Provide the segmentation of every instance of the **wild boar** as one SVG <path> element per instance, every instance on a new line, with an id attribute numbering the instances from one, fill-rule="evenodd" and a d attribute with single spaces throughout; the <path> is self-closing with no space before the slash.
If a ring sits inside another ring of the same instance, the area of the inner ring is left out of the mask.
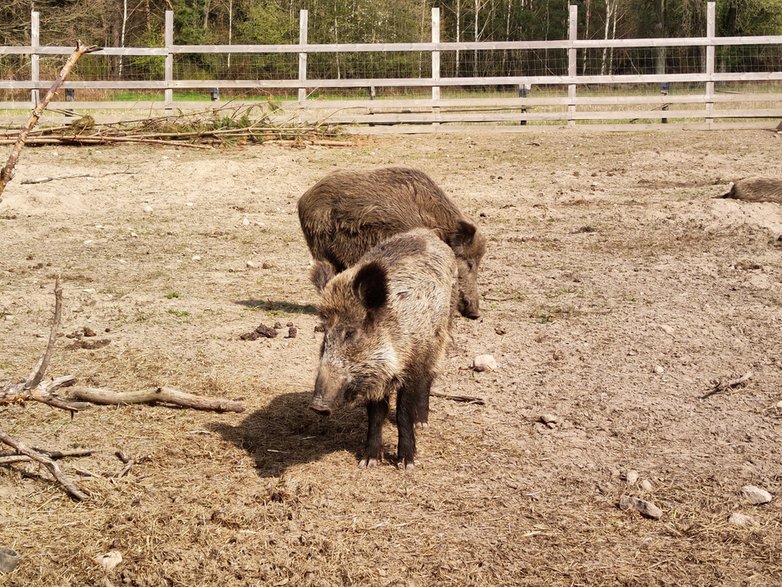
<path id="1" fill-rule="evenodd" d="M 338 274 L 328 261 L 321 260 L 315 265 L 323 294 L 318 308 L 325 328 L 311 409 L 328 416 L 338 404 L 364 402 L 367 408 L 368 426 L 366 443 L 359 461 L 361 467 L 374 467 L 382 457 L 382 427 L 388 413 L 390 396 L 396 392 L 396 417 L 398 432 L 398 467 L 413 470 L 416 446 L 414 429 L 428 423 L 430 389 L 451 339 L 450 330 L 458 295 L 456 282 L 457 266 L 453 251 L 430 229 L 416 229 L 390 237 L 373 248 L 353 266 Z"/>
<path id="2" fill-rule="evenodd" d="M 457 207 L 429 176 L 418 170 L 400 167 L 388 167 L 366 172 L 354 171 L 337 171 L 323 178 L 305 193 L 298 201 L 298 214 L 305 239 L 315 261 L 326 260 L 340 272 L 353 265 L 371 248 L 388 237 L 418 227 L 430 228 L 452 249 L 457 259 L 459 290 L 458 308 L 461 314 L 472 319 L 480 317 L 477 281 L 479 266 L 486 250 L 486 241 L 474 222 L 465 217 Z"/>
<path id="3" fill-rule="evenodd" d="M 740 179 L 733 183 L 729 192 L 717 197 L 722 198 L 730 198 L 753 202 L 772 202 L 782 204 L 782 179 L 758 178 L 750 178 L 746 179 Z"/>

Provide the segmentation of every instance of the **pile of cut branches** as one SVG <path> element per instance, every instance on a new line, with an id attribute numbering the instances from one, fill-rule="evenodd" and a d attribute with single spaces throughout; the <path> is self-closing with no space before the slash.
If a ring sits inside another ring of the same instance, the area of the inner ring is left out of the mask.
<path id="1" fill-rule="evenodd" d="M 172 145 L 196 148 L 251 143 L 264 143 L 271 142 L 303 146 L 313 144 L 332 146 L 347 146 L 351 143 L 340 140 L 339 129 L 322 123 L 304 124 L 296 121 L 294 116 L 286 118 L 279 107 L 272 103 L 264 103 L 255 105 L 227 106 L 189 113 L 184 113 L 109 123 L 98 123 L 89 115 L 85 115 L 66 125 L 39 128 L 28 133 L 25 144 L 103 145 L 118 143 L 139 143 Z M 19 130 L 0 130 L 0 144 L 12 144 L 18 139 Z"/>

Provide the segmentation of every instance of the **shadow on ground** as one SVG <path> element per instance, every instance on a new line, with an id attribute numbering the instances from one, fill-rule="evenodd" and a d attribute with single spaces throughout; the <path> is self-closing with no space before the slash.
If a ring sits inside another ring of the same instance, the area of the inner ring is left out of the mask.
<path id="1" fill-rule="evenodd" d="M 250 414 L 238 426 L 231 426 L 221 422 L 213 423 L 210 428 L 238 447 L 244 450 L 254 458 L 260 477 L 278 477 L 292 465 L 315 461 L 332 452 L 346 451 L 346 465 L 352 464 L 365 439 L 366 429 L 366 416 L 363 408 L 345 408 L 328 417 L 320 416 L 309 409 L 312 391 L 283 394 L 276 397 L 265 407 Z"/>
<path id="2" fill-rule="evenodd" d="M 293 314 L 308 314 L 313 315 L 317 313 L 317 308 L 311 304 L 301 304 L 284 301 L 270 300 L 251 299 L 247 300 L 236 300 L 234 303 L 251 309 L 269 311 L 267 312 L 283 312 Z"/>

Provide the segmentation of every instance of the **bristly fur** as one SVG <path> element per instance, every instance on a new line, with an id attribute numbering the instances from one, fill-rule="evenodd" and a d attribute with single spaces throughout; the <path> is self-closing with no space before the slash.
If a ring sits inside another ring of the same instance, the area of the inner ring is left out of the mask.
<path id="1" fill-rule="evenodd" d="M 380 440 L 383 410 L 387 410 L 390 396 L 396 393 L 400 460 L 412 467 L 415 449 L 413 424 L 427 422 L 429 391 L 451 340 L 450 329 L 458 292 L 456 288 L 457 261 L 452 251 L 432 230 L 419 228 L 392 237 L 372 249 L 354 266 L 334 277 L 323 289 L 318 311 L 324 319 L 325 331 L 313 405 L 319 412 L 330 411 L 331 403 L 364 399 L 368 407 L 369 431 L 364 453 L 367 462 L 378 459 L 382 444 Z"/>
<path id="2" fill-rule="evenodd" d="M 458 276 L 460 292 L 459 311 L 469 318 L 479 318 L 479 298 L 477 286 L 478 268 L 486 250 L 486 241 L 474 222 L 467 218 L 429 176 L 418 170 L 400 167 L 387 167 L 366 172 L 350 171 L 339 171 L 326 176 L 306 192 L 298 201 L 298 215 L 307 244 L 314 259 L 328 261 L 338 273 L 357 263 L 366 252 L 389 237 L 416 228 L 423 227 L 432 229 L 438 237 L 452 248 L 458 260 Z"/>

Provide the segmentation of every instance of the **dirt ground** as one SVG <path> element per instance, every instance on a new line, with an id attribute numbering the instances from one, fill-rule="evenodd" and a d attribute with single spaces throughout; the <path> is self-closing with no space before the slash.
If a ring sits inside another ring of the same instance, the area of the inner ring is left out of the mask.
<path id="1" fill-rule="evenodd" d="M 163 386 L 245 401 L 244 414 L 223 414 L 145 406 L 97 407 L 75 415 L 32 403 L 0 407 L 1 429 L 32 445 L 49 449 L 95 448 L 93 456 L 61 461 L 91 499 L 74 503 L 38 465 L 0 466 L 0 546 L 18 550 L 21 564 L 0 586 L 416 585 L 782 585 L 782 240 L 782 206 L 717 199 L 735 177 L 780 175 L 782 139 L 768 131 L 604 133 L 562 130 L 534 133 L 358 137 L 353 147 L 296 149 L 271 145 L 208 151 L 168 147 L 28 148 L 0 208 L 0 382 L 23 378 L 44 349 L 52 313 L 54 278 L 62 275 L 65 306 L 61 334 L 92 328 L 95 339 L 59 337 L 48 375 L 76 375 L 80 383 L 125 391 Z M 434 397 L 429 429 L 419 435 L 417 470 L 409 475 L 392 466 L 397 443 L 392 421 L 385 426 L 386 462 L 374 470 L 358 470 L 355 455 L 367 430 L 364 412 L 350 408 L 325 420 L 308 410 L 319 346 L 317 296 L 308 279 L 309 256 L 294 213 L 298 196 L 334 168 L 366 168 L 400 163 L 425 169 L 482 228 L 490 243 L 480 279 L 483 319 L 455 321 L 455 342 L 434 391 L 483 398 L 484 406 Z M 663 510 L 659 521 L 617 507 L 626 494 L 649 500 Z M 748 483 L 772 492 L 773 502 L 754 507 L 740 493 Z M 276 339 L 240 340 L 240 335 L 276 321 L 282 326 Z M 702 398 L 714 384 L 752 372 L 747 385 Z M 479 374 L 469 369 L 474 355 L 492 353 L 500 367 Z M 106 573 L 94 559 L 116 549 L 122 563 Z M 123 466 L 114 451 L 122 450 L 136 461 L 126 477 L 115 478 Z M 93 175 L 25 186 L 24 180 L 72 174 Z M 757 524 L 743 527 L 727 522 L 733 512 L 749 514 Z M 110 342 L 91 350 L 82 343 L 96 339 Z M 288 322 L 299 329 L 296 338 L 286 338 Z"/>

